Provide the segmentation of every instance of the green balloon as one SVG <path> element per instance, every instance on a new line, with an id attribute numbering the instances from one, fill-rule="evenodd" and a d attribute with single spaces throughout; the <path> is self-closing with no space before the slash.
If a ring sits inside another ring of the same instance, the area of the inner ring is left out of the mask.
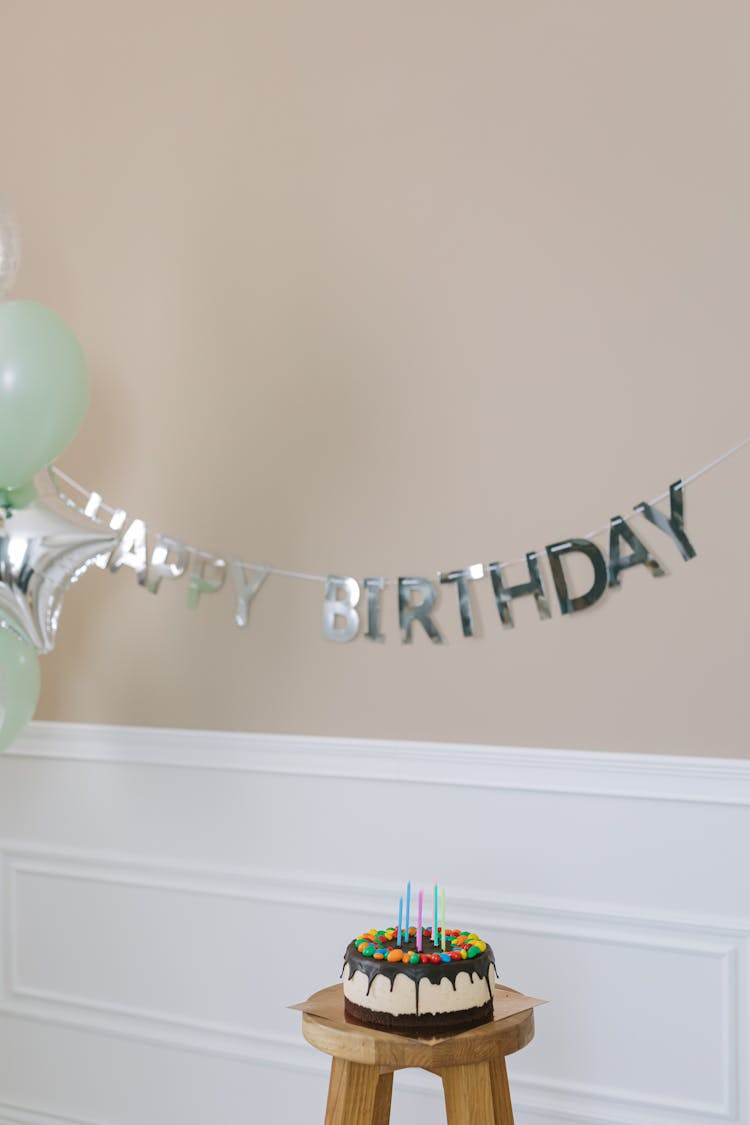
<path id="1" fill-rule="evenodd" d="M 25 301 L 0 302 L 0 489 L 13 490 L 26 485 L 39 470 L 51 462 L 70 442 L 81 424 L 88 404 L 88 377 L 85 358 L 77 340 L 65 323 L 55 312 L 37 303 Z"/>
<path id="2" fill-rule="evenodd" d="M 40 683 L 39 660 L 31 642 L 14 626 L 10 627 L 5 620 L 0 619 L 0 751 L 4 750 L 18 735 L 34 714 L 39 694 Z"/>
<path id="3" fill-rule="evenodd" d="M 37 491 L 34 482 L 32 481 L 17 488 L 0 488 L 0 508 L 11 509 L 21 509 L 27 507 L 37 496 Z"/>

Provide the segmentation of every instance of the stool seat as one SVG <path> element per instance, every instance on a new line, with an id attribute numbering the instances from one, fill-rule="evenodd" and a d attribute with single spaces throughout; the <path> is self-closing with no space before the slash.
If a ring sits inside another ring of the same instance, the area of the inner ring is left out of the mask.
<path id="1" fill-rule="evenodd" d="M 443 1084 L 448 1125 L 513 1125 L 513 1115 L 504 1057 L 527 1045 L 534 1036 L 534 1017 L 533 1008 L 479 1026 L 469 1030 L 432 1039 L 420 1039 L 396 1032 L 367 1027 L 347 1020 L 344 1014 L 342 985 L 336 985 L 315 994 L 310 1000 L 341 1001 L 333 1006 L 334 1018 L 326 1018 L 303 1011 L 303 1035 L 310 1044 L 333 1057 L 324 1125 L 389 1125 L 393 1071 L 405 1068 L 421 1068 L 441 1076 Z"/>

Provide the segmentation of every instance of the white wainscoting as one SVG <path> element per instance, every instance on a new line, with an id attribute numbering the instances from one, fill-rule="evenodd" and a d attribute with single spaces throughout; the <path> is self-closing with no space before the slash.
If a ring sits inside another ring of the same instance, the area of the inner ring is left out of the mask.
<path id="1" fill-rule="evenodd" d="M 449 917 L 490 937 L 504 982 L 551 1001 L 538 1011 L 536 1041 L 509 1061 L 517 1125 L 749 1125 L 750 762 L 653 756 L 66 725 L 36 723 L 0 762 L 0 1125 L 239 1125 L 248 1122 L 317 1125 L 323 1120 L 328 1062 L 301 1039 L 299 1015 L 286 1007 L 338 978 L 342 948 L 358 929 L 390 917 L 402 882 L 446 884 Z M 411 1070 L 396 1076 L 393 1125 L 445 1122 L 438 1079 Z"/>

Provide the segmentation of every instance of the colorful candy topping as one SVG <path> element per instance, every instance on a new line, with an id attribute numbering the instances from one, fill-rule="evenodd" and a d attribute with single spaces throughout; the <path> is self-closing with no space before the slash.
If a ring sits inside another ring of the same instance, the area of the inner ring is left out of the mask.
<path id="1" fill-rule="evenodd" d="M 354 945 L 361 955 L 378 961 L 399 962 L 411 964 L 445 962 L 472 959 L 485 952 L 488 945 L 473 932 L 445 929 L 445 952 L 442 952 L 442 929 L 438 927 L 436 938 L 432 944 L 434 953 L 409 951 L 404 945 L 395 944 L 399 931 L 397 925 L 383 930 L 372 929 L 365 932 L 354 939 Z M 433 927 L 422 928 L 422 942 L 432 942 Z M 417 930 L 413 926 L 409 928 L 409 939 L 416 938 Z"/>

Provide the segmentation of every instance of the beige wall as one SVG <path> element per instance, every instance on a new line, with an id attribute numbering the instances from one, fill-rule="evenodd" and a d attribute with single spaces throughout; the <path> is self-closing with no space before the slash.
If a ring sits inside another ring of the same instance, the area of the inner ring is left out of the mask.
<path id="1" fill-rule="evenodd" d="M 748 372 L 748 60 L 750 10 L 740 2 L 400 3 L 83 2 L 2 4 L 0 187 L 23 225 L 24 263 L 18 295 L 50 303 L 69 320 L 90 358 L 93 400 L 81 433 L 59 462 L 64 470 L 158 528 L 220 553 L 318 573 L 418 575 L 502 557 L 587 531 L 709 460 L 750 432 Z M 181 584 L 147 595 L 129 572 L 90 575 L 66 597 L 57 651 L 44 659 L 40 717 L 49 719 L 716 755 L 746 755 L 747 612 L 742 571 L 750 546 L 745 503 L 750 449 L 691 486 L 686 521 L 699 556 L 687 566 L 656 530 L 649 538 L 673 573 L 656 582 L 640 567 L 592 611 L 540 624 L 530 604 L 519 605 L 515 632 L 501 631 L 487 582 L 476 591 L 483 636 L 463 640 L 452 591 L 437 612 L 449 644 L 399 644 L 394 591 L 384 599 L 385 644 L 332 645 L 320 637 L 321 588 L 315 583 L 269 580 L 244 631 L 234 627 L 229 589 L 189 613 Z"/>

